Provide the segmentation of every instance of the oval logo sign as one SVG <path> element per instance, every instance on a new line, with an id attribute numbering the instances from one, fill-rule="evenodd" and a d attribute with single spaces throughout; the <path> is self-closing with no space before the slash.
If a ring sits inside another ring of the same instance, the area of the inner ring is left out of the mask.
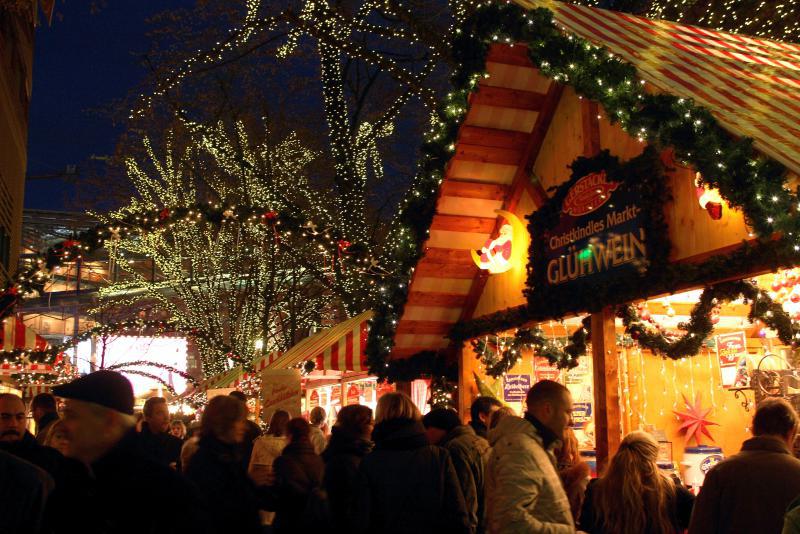
<path id="1" fill-rule="evenodd" d="M 619 187 L 619 183 L 615 182 L 609 183 L 607 180 L 605 171 L 590 174 L 583 177 L 574 184 L 567 194 L 562 205 L 562 209 L 563 213 L 575 217 L 586 215 L 594 211 L 603 205 L 609 200 L 611 193 Z"/>

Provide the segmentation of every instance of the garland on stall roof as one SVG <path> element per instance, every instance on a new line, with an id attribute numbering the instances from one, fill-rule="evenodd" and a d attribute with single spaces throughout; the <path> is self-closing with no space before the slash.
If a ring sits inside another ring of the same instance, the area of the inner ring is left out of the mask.
<path id="1" fill-rule="evenodd" d="M 519 362 L 522 357 L 522 349 L 531 348 L 535 355 L 547 358 L 550 364 L 560 369 L 569 369 L 577 367 L 579 357 L 585 354 L 587 349 L 586 344 L 590 330 L 590 316 L 583 319 L 581 327 L 569 336 L 569 342 L 565 345 L 557 339 L 548 338 L 540 328 L 519 328 L 512 337 L 488 336 L 484 339 L 480 338 L 472 341 L 473 351 L 484 366 L 486 374 L 496 379 L 505 374 Z"/>
<path id="2" fill-rule="evenodd" d="M 306 221 L 286 212 L 277 212 L 267 207 L 255 206 L 228 206 L 209 203 L 184 207 L 166 207 L 146 212 L 127 213 L 109 224 L 101 224 L 80 233 L 73 238 L 60 241 L 38 255 L 30 262 L 18 270 L 0 296 L 0 319 L 10 315 L 21 299 L 28 295 L 41 294 L 56 268 L 65 263 L 82 259 L 82 255 L 91 253 L 110 243 L 151 233 L 163 231 L 179 223 L 197 224 L 202 223 L 218 226 L 228 224 L 251 225 L 255 226 L 266 225 L 274 230 L 275 239 L 279 241 L 294 236 L 317 244 L 335 260 L 354 267 L 365 275 L 382 276 L 387 273 L 372 256 L 366 243 L 353 243 L 334 228 L 320 228 L 312 221 Z"/>
<path id="3" fill-rule="evenodd" d="M 653 327 L 648 321 L 642 318 L 635 306 L 629 305 L 620 306 L 616 314 L 622 319 L 626 332 L 643 347 L 657 354 L 673 359 L 677 359 L 698 354 L 713 331 L 712 315 L 715 309 L 723 303 L 743 298 L 751 304 L 747 319 L 751 322 L 761 321 L 776 331 L 780 340 L 787 345 L 795 347 L 800 343 L 800 325 L 793 322 L 780 303 L 775 302 L 766 291 L 762 290 L 753 282 L 743 280 L 718 284 L 704 290 L 697 304 L 692 309 L 689 322 L 679 324 L 678 328 L 687 332 L 679 337 L 668 336 L 662 329 Z"/>
<path id="4" fill-rule="evenodd" d="M 641 347 L 666 358 L 675 359 L 694 356 L 700 352 L 713 332 L 715 310 L 724 303 L 742 299 L 751 306 L 747 317 L 750 322 L 760 321 L 775 331 L 782 342 L 794 348 L 800 345 L 800 324 L 793 322 L 789 314 L 763 290 L 753 282 L 744 280 L 722 283 L 706 288 L 690 313 L 690 320 L 677 326 L 686 333 L 678 336 L 669 335 L 665 330 L 641 315 L 636 305 L 620 305 L 615 314 L 622 319 L 626 335 L 631 337 Z M 547 339 L 540 329 L 519 328 L 513 336 L 503 337 L 493 336 L 472 341 L 473 350 L 484 366 L 487 375 L 497 378 L 503 375 L 520 361 L 522 348 L 531 347 L 536 355 L 544 357 L 559 368 L 572 368 L 578 365 L 578 358 L 586 354 L 591 328 L 590 316 L 582 320 L 582 326 L 571 335 L 569 343 L 562 347 L 558 340 Z"/>

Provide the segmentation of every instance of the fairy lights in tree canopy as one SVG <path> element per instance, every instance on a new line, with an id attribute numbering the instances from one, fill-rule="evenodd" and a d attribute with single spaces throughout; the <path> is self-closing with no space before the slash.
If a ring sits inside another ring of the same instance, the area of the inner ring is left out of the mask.
<path id="1" fill-rule="evenodd" d="M 262 340 L 262 350 L 285 350 L 319 323 L 335 299 L 345 300 L 351 289 L 336 274 L 351 271 L 362 277 L 376 265 L 363 244 L 341 234 L 335 224 L 334 211 L 320 198 L 305 177 L 305 168 L 313 156 L 292 134 L 278 144 L 252 140 L 242 125 L 205 127 L 186 121 L 193 142 L 179 151 L 168 142 L 162 158 L 146 143 L 149 162 L 128 161 L 128 171 L 139 195 L 123 208 L 100 219 L 113 228 L 145 211 L 149 223 L 155 212 L 160 231 L 121 235 L 118 239 L 104 241 L 110 256 L 129 279 L 101 290 L 101 303 L 112 307 L 119 299 L 130 301 L 132 296 L 157 302 L 181 331 L 204 333 L 196 338 L 205 376 L 215 375 L 243 361 L 250 361 L 257 351 L 256 340 Z M 130 255 L 150 258 L 161 278 L 154 281 L 122 259 Z M 202 195 L 213 198 L 210 204 L 197 203 Z M 173 211 L 185 216 L 171 219 Z"/>

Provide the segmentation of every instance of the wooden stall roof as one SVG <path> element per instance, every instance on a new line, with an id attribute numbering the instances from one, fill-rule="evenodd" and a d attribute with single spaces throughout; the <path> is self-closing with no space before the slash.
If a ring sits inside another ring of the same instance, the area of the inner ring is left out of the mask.
<path id="1" fill-rule="evenodd" d="M 546 197 L 544 190 L 530 181 L 531 171 L 558 103 L 563 87 L 540 76 L 530 62 L 523 47 L 493 46 L 488 56 L 487 67 L 490 76 L 481 82 L 480 91 L 472 95 L 469 112 L 461 128 L 454 157 L 450 161 L 441 186 L 424 258 L 416 265 L 404 314 L 398 324 L 393 357 L 409 356 L 423 350 L 444 348 L 449 344 L 445 336 L 456 322 L 471 316 L 486 281 L 486 275 L 476 267 L 469 250 L 479 250 L 491 235 L 495 235 L 500 221 L 495 210 L 502 209 L 513 212 L 525 193 L 539 205 Z"/>
<path id="2" fill-rule="evenodd" d="M 397 326 L 392 357 L 400 358 L 449 346 L 445 336 L 457 321 L 471 319 L 489 275 L 475 266 L 468 250 L 481 248 L 502 222 L 494 210 L 514 211 L 524 194 L 538 207 L 548 198 L 543 188 L 530 177 L 564 87 L 539 74 L 531 63 L 525 46 L 496 44 L 490 48 L 486 68 L 490 77 L 481 81 L 479 91 L 471 96 L 469 111 L 461 127 L 453 158 L 449 163 L 441 186 L 425 254 L 414 271 L 404 313 Z M 754 137 L 758 149 L 800 173 L 800 46 L 720 32 L 546 0 L 516 0 L 523 8 L 546 7 L 554 11 L 556 19 L 566 30 L 604 46 L 636 66 L 641 77 L 666 92 L 693 99 L 710 110 L 732 134 Z"/>
<path id="3" fill-rule="evenodd" d="M 725 128 L 733 133 L 753 138 L 758 149 L 796 173 L 800 173 L 800 45 L 723 32 L 660 20 L 652 20 L 623 13 L 548 0 L 516 0 L 517 4 L 525 8 L 546 7 L 554 12 L 556 22 L 566 30 L 607 49 L 635 66 L 641 78 L 664 91 L 681 97 L 690 98 L 709 109 Z"/>

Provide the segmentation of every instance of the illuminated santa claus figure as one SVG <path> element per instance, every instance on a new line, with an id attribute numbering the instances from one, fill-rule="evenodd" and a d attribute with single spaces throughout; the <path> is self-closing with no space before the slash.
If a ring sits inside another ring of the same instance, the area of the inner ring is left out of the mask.
<path id="1" fill-rule="evenodd" d="M 504 272 L 511 268 L 511 263 L 510 261 L 512 249 L 513 227 L 509 224 L 505 224 L 500 228 L 498 237 L 494 239 L 488 239 L 482 249 L 479 258 L 475 261 L 481 269 L 487 270 L 491 273 L 495 274 Z"/>

